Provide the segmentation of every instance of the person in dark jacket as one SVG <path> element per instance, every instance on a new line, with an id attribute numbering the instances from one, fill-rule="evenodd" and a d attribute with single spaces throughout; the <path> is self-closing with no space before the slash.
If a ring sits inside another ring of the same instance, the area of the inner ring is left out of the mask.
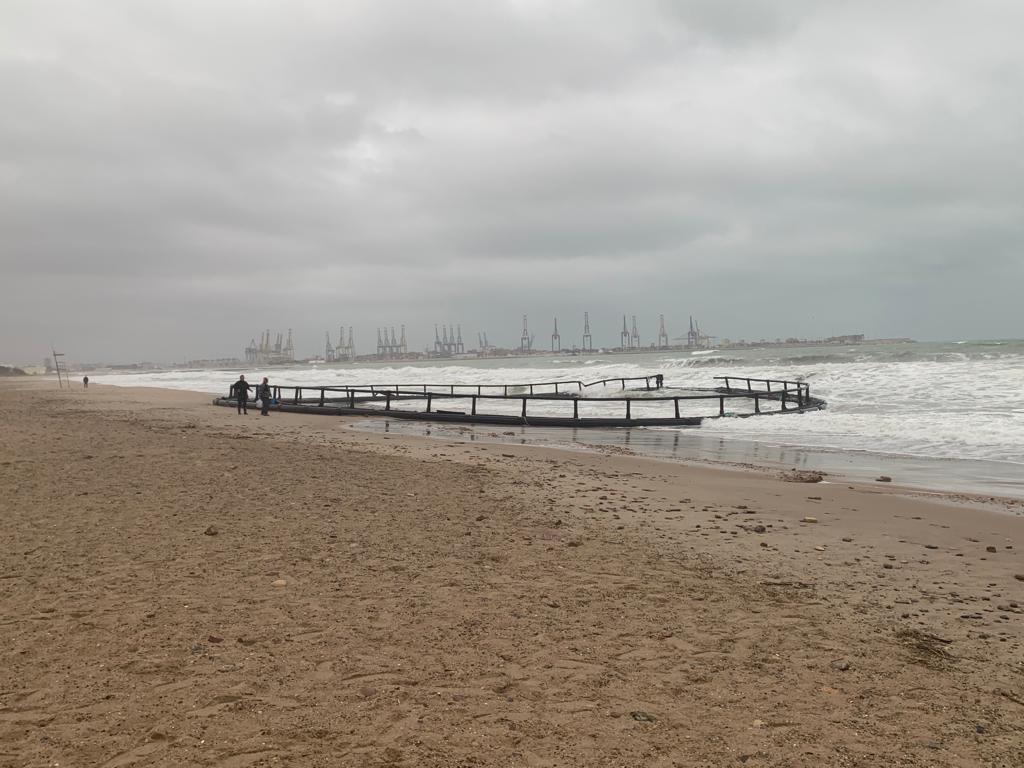
<path id="1" fill-rule="evenodd" d="M 248 394 L 252 387 L 249 383 L 245 381 L 244 375 L 240 375 L 239 380 L 232 385 L 231 389 L 236 399 L 238 414 L 247 414 L 247 407 Z"/>
<path id="2" fill-rule="evenodd" d="M 272 396 L 272 391 L 267 377 L 264 377 L 261 383 L 257 388 L 257 396 L 261 401 L 261 415 L 265 416 L 269 414 L 269 407 Z"/>

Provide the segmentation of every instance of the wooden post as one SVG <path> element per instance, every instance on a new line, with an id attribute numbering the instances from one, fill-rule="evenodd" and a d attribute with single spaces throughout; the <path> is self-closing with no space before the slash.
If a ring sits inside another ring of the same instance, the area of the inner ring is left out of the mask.
<path id="1" fill-rule="evenodd" d="M 390 392 L 385 392 L 386 401 L 385 410 L 390 412 L 391 408 L 391 396 Z"/>
<path id="2" fill-rule="evenodd" d="M 674 404 L 675 418 L 678 419 L 680 418 L 679 405 L 679 399 L 674 397 Z"/>
<path id="3" fill-rule="evenodd" d="M 323 408 L 325 396 L 325 389 L 321 387 L 320 391 L 319 406 Z"/>
<path id="4" fill-rule="evenodd" d="M 725 399 L 723 395 L 722 397 L 719 398 L 720 402 L 720 411 L 719 415 L 724 417 L 725 413 L 725 408 L 724 403 Z"/>
<path id="5" fill-rule="evenodd" d="M 429 413 L 431 412 L 431 402 L 432 396 L 429 392 L 427 395 L 426 402 L 426 412 Z"/>
<path id="6" fill-rule="evenodd" d="M 574 398 L 573 403 L 573 420 L 579 420 L 578 409 L 578 399 Z"/>
<path id="7" fill-rule="evenodd" d="M 471 410 L 471 414 L 475 416 L 477 411 L 477 397 L 473 395 L 471 402 L 472 403 Z"/>
<path id="8" fill-rule="evenodd" d="M 524 419 L 526 418 L 527 404 L 527 398 L 523 396 L 522 401 L 522 418 Z"/>
<path id="9" fill-rule="evenodd" d="M 626 420 L 631 420 L 631 399 L 627 398 L 626 401 Z"/>
<path id="10" fill-rule="evenodd" d="M 760 406 L 760 400 L 759 398 L 756 394 L 754 398 L 755 404 L 755 413 L 759 414 L 761 413 Z"/>

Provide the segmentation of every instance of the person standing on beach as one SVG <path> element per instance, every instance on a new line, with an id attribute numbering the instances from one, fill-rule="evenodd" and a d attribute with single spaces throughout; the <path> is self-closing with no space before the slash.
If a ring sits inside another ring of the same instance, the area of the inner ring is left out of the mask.
<path id="1" fill-rule="evenodd" d="M 248 393 L 253 387 L 245 380 L 244 375 L 240 375 L 239 380 L 233 384 L 231 389 L 236 399 L 238 414 L 247 414 L 247 407 Z"/>
<path id="2" fill-rule="evenodd" d="M 269 406 L 272 396 L 272 392 L 267 377 L 264 377 L 261 383 L 257 388 L 257 396 L 261 401 L 261 415 L 265 416 L 269 414 Z"/>
<path id="3" fill-rule="evenodd" d="M 88 387 L 89 381 L 89 377 L 84 375 L 83 380 L 83 386 L 86 390 Z"/>

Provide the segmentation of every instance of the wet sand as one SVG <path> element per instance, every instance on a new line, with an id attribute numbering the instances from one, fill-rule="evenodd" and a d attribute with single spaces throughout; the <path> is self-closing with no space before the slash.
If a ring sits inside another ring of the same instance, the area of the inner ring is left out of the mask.
<path id="1" fill-rule="evenodd" d="M 555 447 L 572 450 L 608 449 L 612 452 L 686 463 L 700 463 L 740 469 L 812 469 L 825 472 L 834 480 L 870 482 L 884 472 L 901 486 L 915 489 L 987 496 L 994 495 L 1024 499 L 1024 467 L 1008 462 L 899 456 L 858 451 L 790 446 L 735 437 L 725 437 L 705 427 L 675 428 L 591 428 L 503 427 L 428 423 L 386 418 L 368 418 L 352 423 L 357 429 L 398 434 L 425 435 L 456 440 Z"/>
<path id="2" fill-rule="evenodd" d="M 240 416 L 190 392 L 99 387 L 60 393 L 42 381 L 0 383 L 0 506 L 5 534 L 0 545 L 0 765 L 397 766 L 978 766 L 1024 766 L 1024 518 L 1019 501 L 915 494 L 884 484 L 786 482 L 774 474 L 662 463 L 604 449 L 593 454 L 356 431 L 346 420 L 282 414 Z"/>

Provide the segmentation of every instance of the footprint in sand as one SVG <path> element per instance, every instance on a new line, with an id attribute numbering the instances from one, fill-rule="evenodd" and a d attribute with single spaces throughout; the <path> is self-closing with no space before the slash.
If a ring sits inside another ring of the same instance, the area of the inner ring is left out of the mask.
<path id="1" fill-rule="evenodd" d="M 101 768 L 117 768 L 130 765 L 146 757 L 164 749 L 167 745 L 166 740 L 156 740 L 117 755 L 101 765 Z"/>
<path id="2" fill-rule="evenodd" d="M 265 760 L 280 753 L 268 750 L 261 750 L 230 755 L 215 763 L 216 768 L 245 768 Z"/>
<path id="3" fill-rule="evenodd" d="M 327 681 L 335 677 L 334 666 L 334 662 L 330 661 L 325 661 L 317 664 L 314 670 L 309 676 L 312 679 L 318 681 Z"/>

